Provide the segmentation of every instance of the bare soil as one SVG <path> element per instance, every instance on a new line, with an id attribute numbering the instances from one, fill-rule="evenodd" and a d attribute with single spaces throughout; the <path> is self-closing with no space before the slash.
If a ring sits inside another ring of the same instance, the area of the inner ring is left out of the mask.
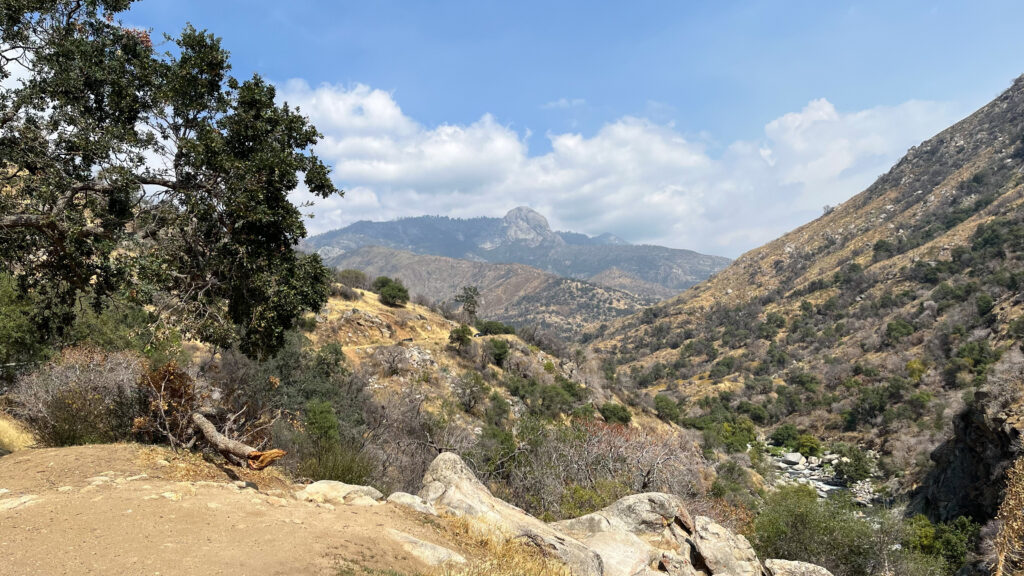
<path id="1" fill-rule="evenodd" d="M 458 550 L 444 539 L 444 532 L 434 519 L 388 504 L 367 507 L 340 505 L 335 508 L 298 501 L 293 496 L 294 486 L 277 472 L 250 472 L 204 461 L 196 455 L 178 455 L 160 448 L 125 444 L 26 450 L 0 457 L 0 575 L 241 575 L 417 574 L 430 569 L 404 551 L 401 545 L 386 536 L 388 527 Z"/>

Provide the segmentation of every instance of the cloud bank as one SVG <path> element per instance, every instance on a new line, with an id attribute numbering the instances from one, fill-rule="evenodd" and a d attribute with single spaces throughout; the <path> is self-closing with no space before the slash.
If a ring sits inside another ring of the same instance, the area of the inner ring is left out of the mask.
<path id="1" fill-rule="evenodd" d="M 325 135 L 317 150 L 334 168 L 333 177 L 346 191 L 345 197 L 316 201 L 308 226 L 311 233 L 323 232 L 363 219 L 381 220 L 432 213 L 457 217 L 500 216 L 515 206 L 529 205 L 547 216 L 555 228 L 596 234 L 608 231 L 635 243 L 650 243 L 735 257 L 817 216 L 825 204 L 836 205 L 869 185 L 910 147 L 954 122 L 958 112 L 951 104 L 921 101 L 844 113 L 822 98 L 768 123 L 758 140 L 740 141 L 711 151 L 702 139 L 689 138 L 672 124 L 660 124 L 641 117 L 621 117 L 589 136 L 576 133 L 548 134 L 550 152 L 531 156 L 528 144 L 530 132 L 517 132 L 488 114 L 468 125 L 425 126 L 404 114 L 391 93 L 363 85 L 312 87 L 298 79 L 279 85 L 280 99 L 300 107 Z M 314 200 L 308 194 L 296 192 L 295 201 Z"/>

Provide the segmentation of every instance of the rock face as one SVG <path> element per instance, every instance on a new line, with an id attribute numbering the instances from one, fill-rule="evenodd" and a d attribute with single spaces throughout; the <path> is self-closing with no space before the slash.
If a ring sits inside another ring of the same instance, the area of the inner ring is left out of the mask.
<path id="1" fill-rule="evenodd" d="M 528 207 L 522 206 L 509 211 L 502 220 L 501 228 L 504 238 L 498 244 L 506 242 L 521 243 L 532 248 L 547 244 L 555 246 L 560 246 L 565 244 L 564 240 L 550 229 L 548 222 L 544 216 Z"/>
<path id="2" fill-rule="evenodd" d="M 627 496 L 598 511 L 578 518 L 547 524 L 492 495 L 457 455 L 448 453 L 438 456 L 427 471 L 420 497 L 438 510 L 470 519 L 484 530 L 508 538 L 522 538 L 564 560 L 574 575 L 613 576 L 654 576 L 661 574 L 676 576 L 831 576 L 826 570 L 809 564 L 772 561 L 778 572 L 766 573 L 746 538 L 729 531 L 709 518 L 698 516 L 692 519 L 682 499 L 671 494 L 647 493 Z"/>
<path id="3" fill-rule="evenodd" d="M 1005 471 L 1017 457 L 1022 457 L 1021 440 L 1024 435 L 1024 396 L 1021 391 L 1024 380 L 1024 355 L 1018 349 L 1009 349 L 993 368 L 986 385 L 975 394 L 975 401 L 954 420 L 954 435 L 931 455 L 935 465 L 915 497 L 914 506 L 919 509 L 931 511 L 934 520 L 949 521 L 961 515 L 967 515 L 982 523 L 994 517 L 1002 500 Z"/>

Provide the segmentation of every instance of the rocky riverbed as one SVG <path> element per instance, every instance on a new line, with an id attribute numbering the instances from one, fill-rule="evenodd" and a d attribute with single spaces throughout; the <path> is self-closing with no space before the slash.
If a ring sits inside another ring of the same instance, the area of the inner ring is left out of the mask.
<path id="1" fill-rule="evenodd" d="M 870 480 L 864 480 L 848 485 L 837 477 L 834 470 L 836 464 L 840 462 L 848 462 L 848 459 L 837 454 L 827 452 L 820 456 L 806 457 L 798 452 L 770 456 L 777 473 L 774 486 L 781 486 L 802 484 L 813 488 L 820 498 L 826 498 L 832 493 L 845 490 L 850 491 L 855 503 L 870 507 L 876 496 Z"/>

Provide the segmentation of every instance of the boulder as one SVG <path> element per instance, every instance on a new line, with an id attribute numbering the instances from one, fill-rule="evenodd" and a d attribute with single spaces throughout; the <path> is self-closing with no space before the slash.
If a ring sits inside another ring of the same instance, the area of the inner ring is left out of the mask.
<path id="1" fill-rule="evenodd" d="M 603 576 L 633 576 L 647 568 L 659 556 L 651 546 L 630 532 L 606 531 L 595 533 L 585 538 L 581 541 L 600 556 L 603 564 Z"/>
<path id="2" fill-rule="evenodd" d="M 695 529 L 692 538 L 693 546 L 712 575 L 745 576 L 762 576 L 762 570 L 755 553 L 748 541 L 742 535 L 736 535 L 707 517 L 697 516 L 694 523 Z"/>
<path id="3" fill-rule="evenodd" d="M 407 508 L 425 514 L 436 516 L 437 513 L 433 506 L 418 496 L 402 492 L 396 492 L 387 497 L 387 502 L 399 506 Z"/>
<path id="4" fill-rule="evenodd" d="M 345 504 L 358 500 L 359 504 L 365 504 L 367 499 L 375 501 L 383 498 L 383 494 L 374 488 L 369 486 L 352 485 L 336 481 L 320 480 L 295 493 L 296 499 L 318 503 Z"/>
<path id="5" fill-rule="evenodd" d="M 602 576 L 604 572 L 601 557 L 582 543 L 529 515 L 522 510 L 493 496 L 458 456 L 452 453 L 442 453 L 432 462 L 425 475 L 419 496 L 439 511 L 466 518 L 484 532 L 494 536 L 510 539 L 523 539 L 564 561 L 574 574 L 582 576 Z"/>
<path id="6" fill-rule="evenodd" d="M 781 460 L 784 464 L 791 465 L 800 465 L 805 463 L 806 459 L 803 455 L 798 452 L 793 452 L 791 453 L 787 453 L 782 456 Z"/>
<path id="7" fill-rule="evenodd" d="M 660 534 L 670 525 L 677 524 L 685 529 L 688 533 L 693 531 L 694 525 L 682 499 L 677 496 L 661 493 L 643 493 L 624 497 L 605 508 L 596 512 L 577 518 L 553 524 L 558 528 L 572 533 L 585 534 L 607 531 L 623 531 L 635 534 Z"/>
<path id="8" fill-rule="evenodd" d="M 765 564 L 771 576 L 833 576 L 829 571 L 822 567 L 804 562 L 774 559 L 765 560 Z"/>

